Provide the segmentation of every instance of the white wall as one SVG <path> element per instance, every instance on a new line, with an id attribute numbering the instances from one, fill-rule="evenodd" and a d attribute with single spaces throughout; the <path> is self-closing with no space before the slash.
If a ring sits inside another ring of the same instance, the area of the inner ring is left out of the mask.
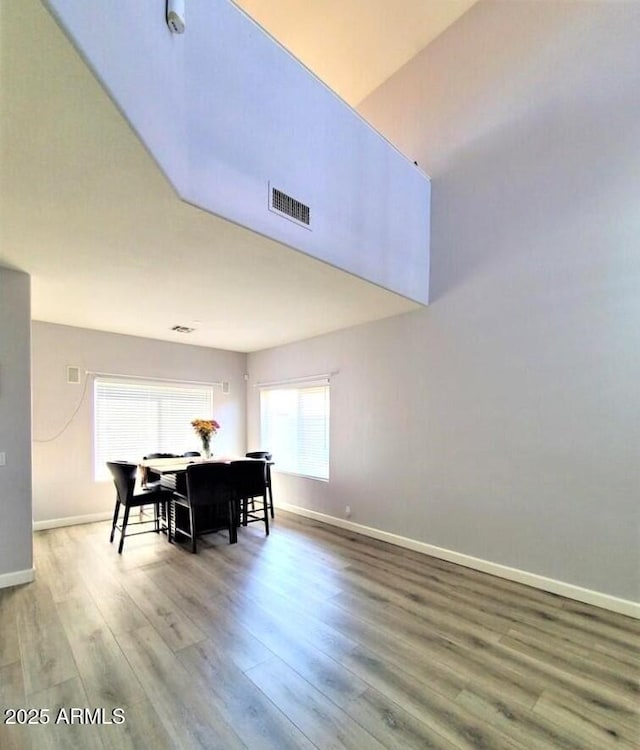
<path id="1" fill-rule="evenodd" d="M 78 366 L 83 371 L 194 381 L 230 381 L 230 395 L 223 395 L 220 390 L 214 390 L 214 416 L 222 425 L 212 448 L 219 453 L 244 454 L 246 439 L 246 411 L 244 375 L 247 357 L 243 354 L 38 322 L 33 322 L 33 505 L 34 521 L 38 522 L 92 515 L 112 510 L 114 502 L 113 482 L 95 482 L 93 476 L 93 391 L 90 381 L 83 397 L 83 385 L 71 385 L 66 382 L 66 365 Z M 51 440 L 71 417 L 80 403 L 79 409 L 67 428 L 57 439 Z"/>
<path id="2" fill-rule="evenodd" d="M 353 521 L 455 551 L 625 599 L 640 600 L 639 518 L 640 372 L 640 168 L 640 5 L 633 3 L 481 2 L 363 103 L 362 112 L 433 176 L 431 305 L 425 310 L 248 356 L 252 383 L 339 370 L 332 383 L 331 480 L 325 483 L 276 475 L 275 499 L 343 518 L 346 503 L 353 508 Z M 260 445 L 256 389 L 249 389 L 249 445 Z"/>
<path id="3" fill-rule="evenodd" d="M 423 304 L 427 302 L 429 267 L 429 180 L 395 149 L 230 0 L 188 0 L 185 34 L 172 35 L 164 21 L 164 2 L 121 3 L 115 20 L 112 0 L 44 0 L 183 199 L 185 201 Z M 310 207 L 310 230 L 267 209 L 271 185 Z"/>
<path id="4" fill-rule="evenodd" d="M 0 267 L 0 451 L 6 455 L 6 465 L 0 467 L 0 587 L 25 582 L 32 577 L 31 505 L 32 501 L 31 468 L 31 405 L 30 382 L 30 279 L 28 275 Z"/>

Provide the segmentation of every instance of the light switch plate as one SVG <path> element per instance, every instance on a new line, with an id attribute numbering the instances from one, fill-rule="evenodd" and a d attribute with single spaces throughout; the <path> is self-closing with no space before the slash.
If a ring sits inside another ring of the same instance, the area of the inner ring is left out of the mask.
<path id="1" fill-rule="evenodd" d="M 0 451 L 0 466 L 5 466 L 6 464 L 6 454 L 3 450 L 1 453 Z"/>

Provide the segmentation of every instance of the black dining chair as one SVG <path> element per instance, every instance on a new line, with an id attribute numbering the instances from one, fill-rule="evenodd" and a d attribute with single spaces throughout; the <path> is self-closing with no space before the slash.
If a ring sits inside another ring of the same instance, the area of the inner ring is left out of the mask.
<path id="1" fill-rule="evenodd" d="M 272 520 L 274 517 L 274 509 L 271 478 L 271 473 L 272 453 L 265 451 L 252 451 L 245 454 L 246 458 L 258 459 L 262 459 L 266 461 L 266 478 L 270 513 Z"/>
<path id="2" fill-rule="evenodd" d="M 117 553 L 122 553 L 125 537 L 155 531 L 157 534 L 160 530 L 161 507 L 171 498 L 171 493 L 162 489 L 157 485 L 145 488 L 136 494 L 135 489 L 138 465 L 123 461 L 106 462 L 116 487 L 116 499 L 110 537 L 110 542 L 113 542 L 116 529 L 120 531 L 121 537 Z M 139 507 L 152 503 L 154 507 L 154 516 L 152 520 L 142 520 L 135 522 L 129 522 L 130 508 Z M 127 532 L 128 527 L 153 523 L 153 528 L 137 531 L 132 534 Z M 124 511 L 123 519 L 121 525 L 118 523 L 121 506 Z"/>
<path id="3" fill-rule="evenodd" d="M 236 493 L 241 522 L 244 526 L 252 522 L 264 522 L 266 535 L 269 535 L 269 516 L 267 494 L 266 471 L 267 465 L 264 460 L 237 460 L 230 463 L 233 485 Z M 249 502 L 255 498 L 262 498 L 262 509 L 253 505 L 249 510 Z"/>
<path id="4" fill-rule="evenodd" d="M 228 531 L 230 544 L 237 542 L 237 521 L 236 512 L 237 502 L 232 480 L 230 465 L 222 463 L 199 463 L 189 465 L 186 470 L 186 496 L 175 491 L 169 504 L 169 542 L 176 540 L 176 533 L 191 540 L 191 553 L 197 552 L 197 536 L 226 528 Z M 198 528 L 198 522 L 206 516 L 209 520 L 205 528 Z M 183 508 L 182 519 L 178 517 L 177 508 Z"/>
<path id="5" fill-rule="evenodd" d="M 159 485 L 161 478 L 160 474 L 147 469 L 146 476 L 146 483 L 147 487 L 156 485 Z M 143 456 L 143 460 L 171 458 L 176 458 L 180 457 L 178 454 L 157 452 Z"/>
<path id="6" fill-rule="evenodd" d="M 145 470 L 144 484 L 145 488 L 158 490 L 162 489 L 161 484 L 161 475 L 149 469 Z M 179 454 L 162 452 L 154 452 L 144 456 L 143 460 L 174 458 L 179 458 Z M 167 530 L 167 520 L 166 516 L 167 504 L 160 505 L 161 517 L 161 529 L 165 534 Z M 143 504 L 139 508 L 141 518 L 147 512 Z"/>

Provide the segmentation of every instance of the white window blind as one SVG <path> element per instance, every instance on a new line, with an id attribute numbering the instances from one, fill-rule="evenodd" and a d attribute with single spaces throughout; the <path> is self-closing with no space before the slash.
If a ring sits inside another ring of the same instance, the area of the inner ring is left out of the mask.
<path id="1" fill-rule="evenodd" d="M 329 479 L 329 436 L 330 414 L 330 392 L 329 385 L 289 385 L 261 390 L 260 396 L 261 408 L 261 444 L 273 454 L 277 470 L 322 479 Z"/>
<path id="2" fill-rule="evenodd" d="M 108 479 L 110 475 L 106 466 L 106 461 L 117 460 L 139 461 L 144 455 L 155 452 L 182 453 L 188 450 L 199 450 L 201 446 L 190 422 L 195 418 L 210 418 L 213 410 L 213 388 L 209 386 L 171 384 L 103 378 L 96 378 L 94 385 L 94 473 L 96 480 Z"/>

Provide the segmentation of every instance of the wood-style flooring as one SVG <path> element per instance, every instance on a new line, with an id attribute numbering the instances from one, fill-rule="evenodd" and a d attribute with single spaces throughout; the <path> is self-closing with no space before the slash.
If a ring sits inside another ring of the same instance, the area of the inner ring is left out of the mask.
<path id="1" fill-rule="evenodd" d="M 109 542 L 106 522 L 35 533 L 37 580 L 33 584 L 0 591 L 0 707 L 7 708 L 42 709 L 48 725 L 8 726 L 0 722 L 1 750 L 63 748 L 161 750 L 165 748 L 376 750 L 383 748 L 455 750 L 639 749 L 640 623 L 629 618 L 362 537 L 279 511 L 268 539 L 257 525 L 239 531 L 239 544 L 228 546 L 226 532 L 202 538 L 197 556 L 153 534 L 128 539 L 121 557 Z M 68 723 L 70 708 L 102 709 L 109 720 L 115 707 L 124 710 L 125 724 Z"/>

